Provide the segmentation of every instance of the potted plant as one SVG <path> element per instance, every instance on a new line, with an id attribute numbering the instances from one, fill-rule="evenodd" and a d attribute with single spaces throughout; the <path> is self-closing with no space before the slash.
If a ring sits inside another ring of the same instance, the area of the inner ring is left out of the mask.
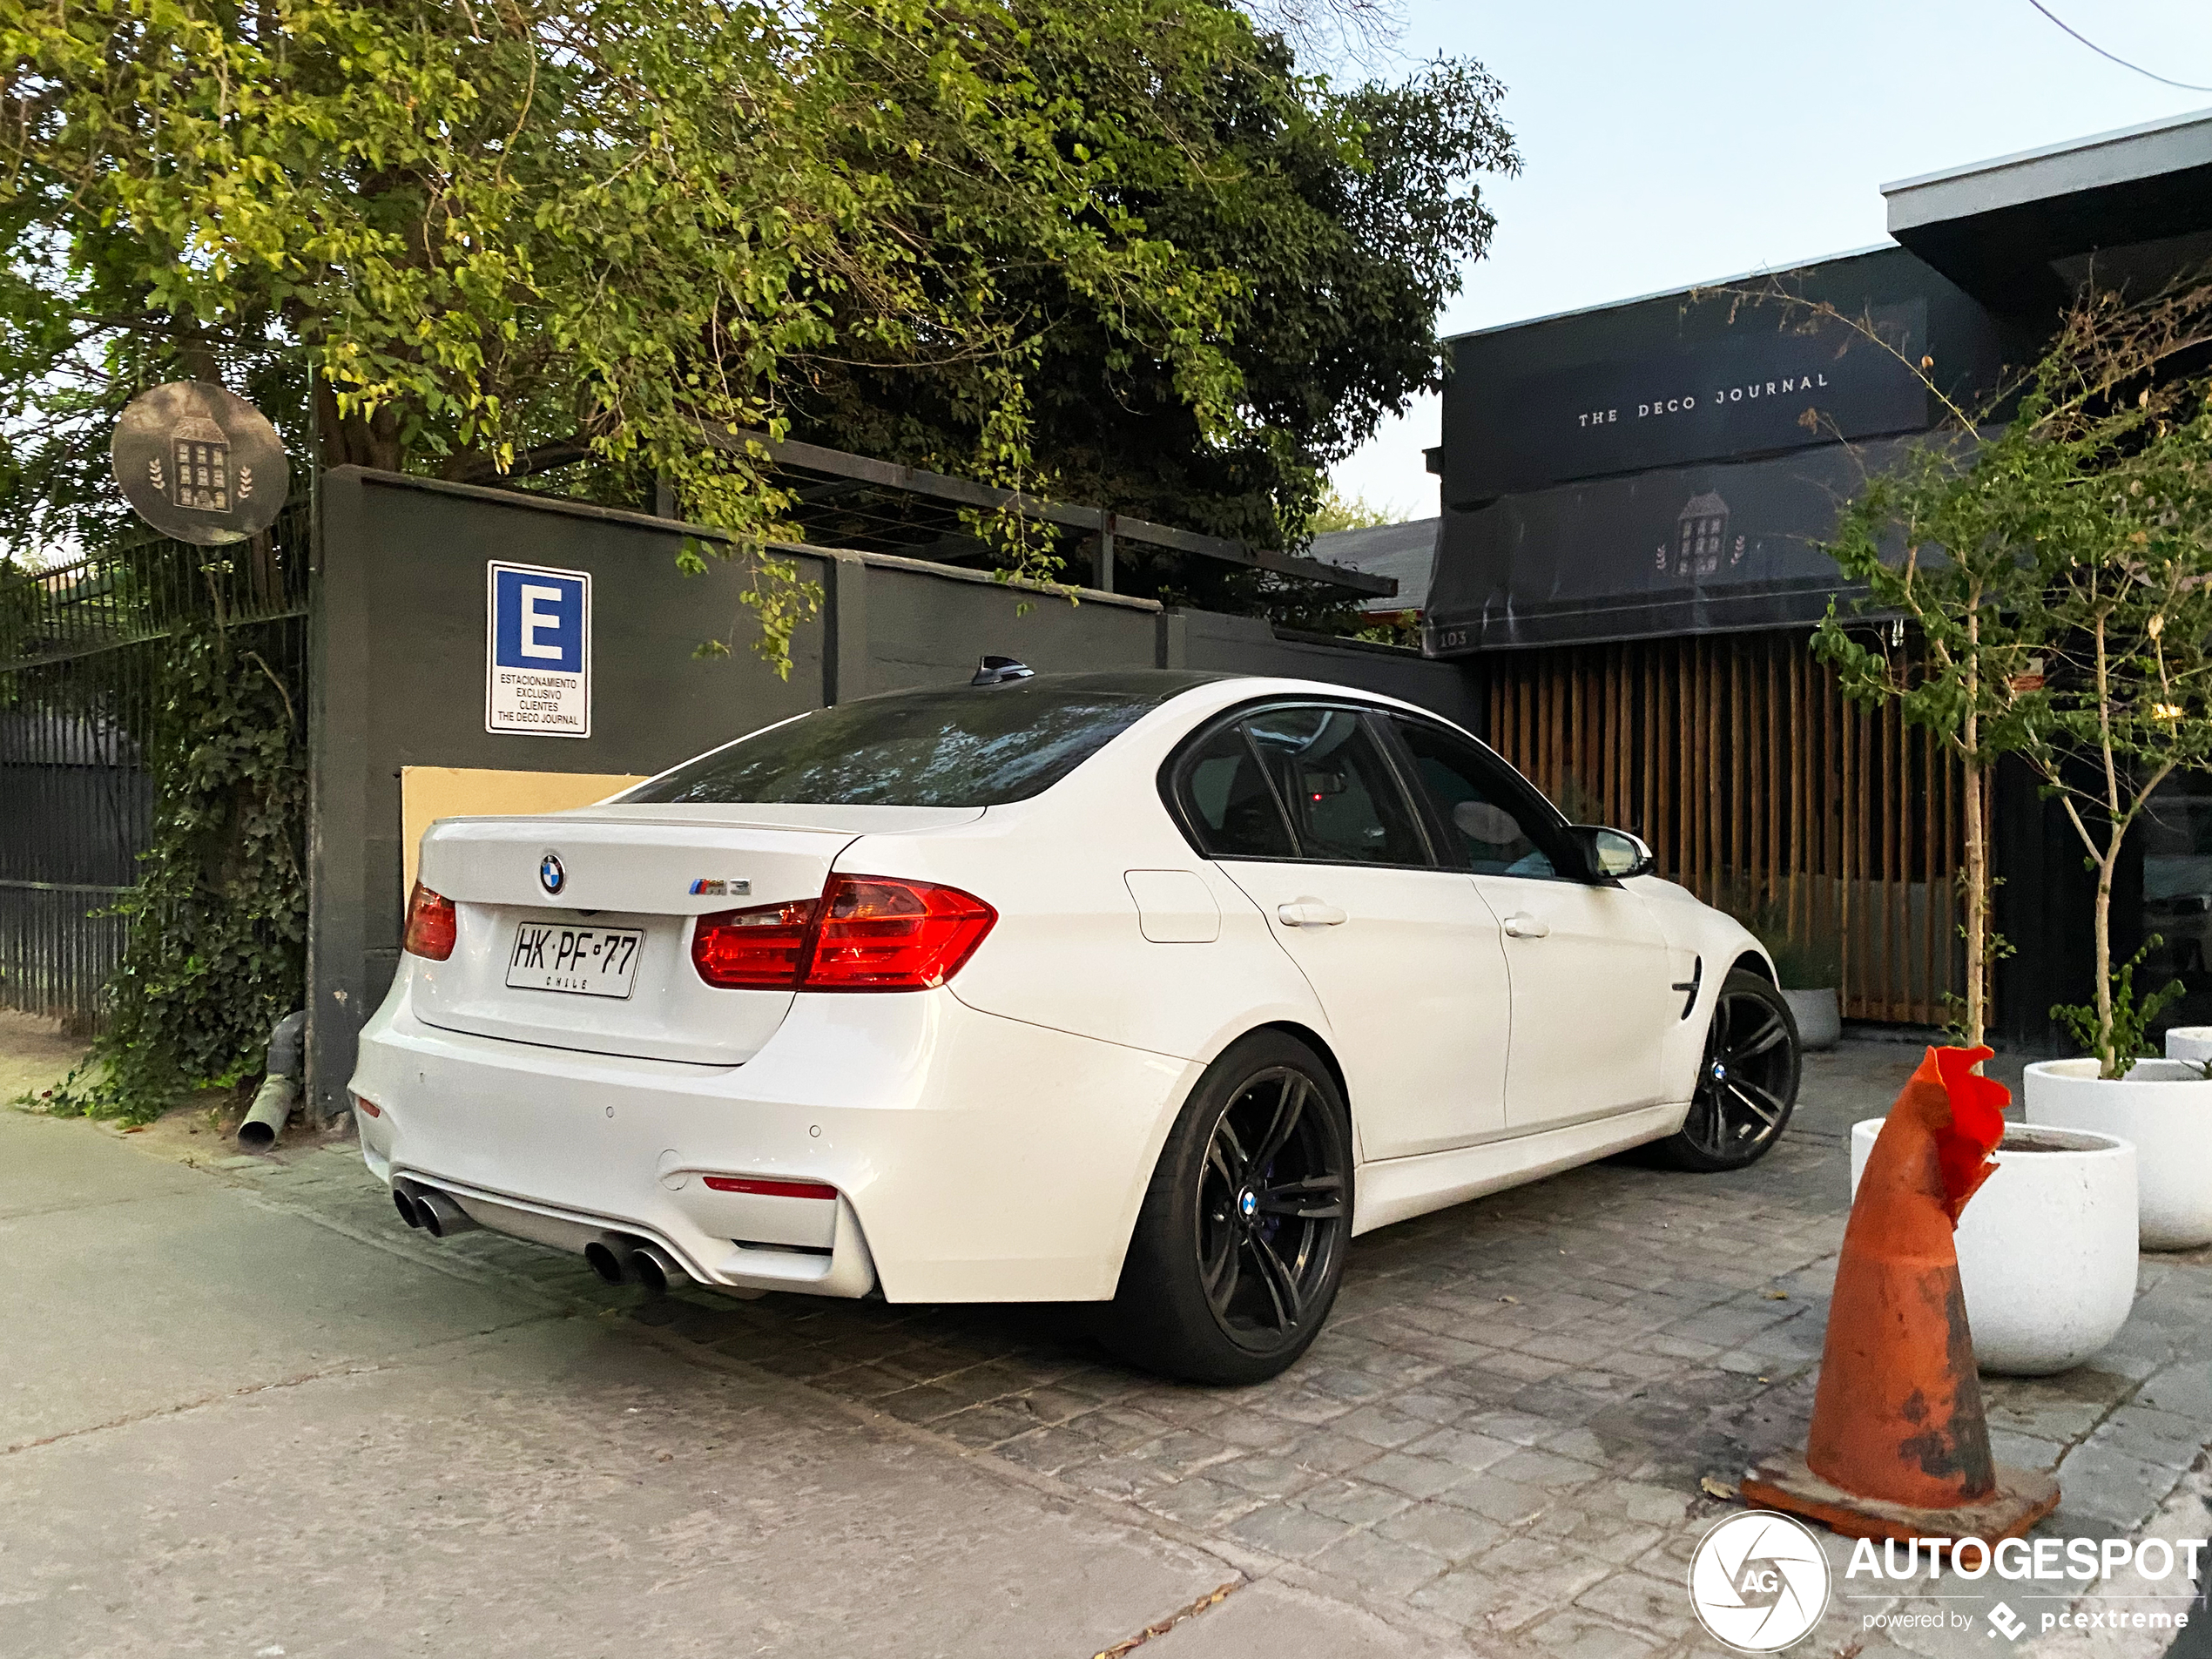
<path id="1" fill-rule="evenodd" d="M 2115 1136 L 2008 1122 L 1993 1155 L 1997 1167 L 1959 1217 L 1953 1240 L 1974 1352 L 1981 1371 L 2036 1377 L 2068 1370 L 2101 1350 L 2121 1328 L 2132 1310 L 2137 1280 L 2136 1224 L 2138 1152 Z M 1874 1117 L 1852 1125 L 1851 1187 L 1853 1196 L 1884 1119 Z M 2037 1271 L 2021 1271 L 2022 1262 L 2038 1264 Z"/>
<path id="2" fill-rule="evenodd" d="M 2142 1244 L 2152 1249 L 2182 1248 L 2212 1238 L 2212 1184 L 2204 1180 L 2201 1106 L 2193 1091 L 2175 1091 L 2141 1103 L 2133 1125 L 2140 1153 L 2148 1165 L 2141 1172 L 2142 1204 L 2153 1218 L 2142 1229 Z M 2212 1027 L 2172 1027 L 2166 1035 L 2166 1060 L 2188 1065 L 2195 1076 L 2212 1079 Z M 2151 1062 L 2144 1062 L 2131 1079 Z"/>
<path id="3" fill-rule="evenodd" d="M 2009 948 L 1990 930 L 1986 783 L 1998 756 L 2017 752 L 2065 804 L 2098 878 L 2095 998 L 2071 1016 L 2093 1058 L 2029 1069 L 2027 1111 L 2038 1128 L 2010 1131 L 1958 1242 L 1971 1323 L 1987 1367 L 2039 1373 L 2078 1363 L 2115 1333 L 2132 1304 L 2138 1210 L 2149 1211 L 2149 1158 L 2134 1155 L 2137 1112 L 2126 1098 L 2156 1090 L 2212 1091 L 2212 1083 L 2126 1079 L 2160 1001 L 2134 1000 L 2132 965 L 2112 967 L 2109 901 L 2122 839 L 2152 790 L 2175 769 L 2202 763 L 2212 732 L 2202 671 L 2212 617 L 2203 393 L 2160 374 L 2175 355 L 2212 334 L 2212 289 L 2196 289 L 2134 307 L 2094 294 L 2075 307 L 2042 361 L 1972 415 L 1945 397 L 1923 356 L 1917 365 L 1949 417 L 1935 434 L 1915 442 L 1843 513 L 1831 554 L 1867 591 L 1865 606 L 1914 623 L 1923 648 L 1908 660 L 1865 640 L 1833 608 L 1815 644 L 1862 701 L 1891 698 L 1952 752 L 1966 774 L 1966 855 L 1960 875 L 1967 981 L 1954 1029 L 1966 1044 L 1978 1044 L 1987 1018 L 1989 969 Z M 2161 1098 L 2212 1136 L 2212 1102 L 2169 1092 Z M 2209 1144 L 2194 1161 L 2195 1187 L 2212 1184 Z"/>
<path id="4" fill-rule="evenodd" d="M 2178 981 L 2141 995 L 2132 982 L 2155 936 L 2128 961 L 2114 965 L 2110 907 L 2125 839 L 2168 778 L 2212 763 L 2212 380 L 2161 374 L 2169 360 L 2212 339 L 2212 284 L 2128 307 L 2106 296 L 2079 305 L 2022 406 L 2026 442 L 2007 442 L 2003 485 L 2035 534 L 2032 555 L 2050 664 L 2044 684 L 2021 698 L 2019 750 L 2063 808 L 2094 874 L 2093 1001 L 2052 1009 L 2088 1055 L 2029 1066 L 2025 1080 L 2026 1115 L 2034 1123 L 2117 1136 L 2138 1146 L 2141 1240 L 2147 1248 L 2191 1248 L 2212 1239 L 2212 1082 L 2201 1067 L 2155 1055 L 2149 1031 L 2160 1011 L 2183 989 Z"/>
<path id="5" fill-rule="evenodd" d="M 1784 998 L 1794 1016 L 1804 1049 L 1825 1050 L 1834 1048 L 1842 1036 L 1838 966 L 1835 954 L 1817 944 L 1782 938 L 1769 944 Z"/>
<path id="6" fill-rule="evenodd" d="M 1841 1036 L 1839 955 L 1831 940 L 1799 938 L 1792 932 L 1790 909 L 1768 894 L 1723 903 L 1760 942 L 1772 961 L 1781 991 L 1793 1015 L 1803 1050 L 1832 1049 Z"/>

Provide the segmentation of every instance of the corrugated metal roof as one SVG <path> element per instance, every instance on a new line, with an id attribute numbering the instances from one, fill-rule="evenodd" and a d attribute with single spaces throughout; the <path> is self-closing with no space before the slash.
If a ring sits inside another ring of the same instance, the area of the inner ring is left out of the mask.
<path id="1" fill-rule="evenodd" d="M 1377 614 L 1425 610 L 1433 574 L 1440 517 L 1431 518 L 1316 535 L 1309 550 L 1312 557 L 1397 580 L 1399 589 L 1394 597 L 1372 598 L 1360 604 L 1362 611 Z"/>

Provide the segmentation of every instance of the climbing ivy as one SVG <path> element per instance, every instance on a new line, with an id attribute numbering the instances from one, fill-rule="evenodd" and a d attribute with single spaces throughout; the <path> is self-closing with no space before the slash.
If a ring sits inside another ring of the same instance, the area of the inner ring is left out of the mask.
<path id="1" fill-rule="evenodd" d="M 304 979 L 307 894 L 302 860 L 307 793 L 302 721 L 305 711 L 273 647 L 282 624 L 230 625 L 206 617 L 179 623 L 162 643 L 150 717 L 138 737 L 155 800 L 152 838 L 135 887 L 115 907 L 129 924 L 128 943 L 108 988 L 111 1021 L 84 1076 L 39 1103 L 52 1110 L 146 1122 L 189 1089 L 234 1083 L 256 1071 L 273 1023 L 300 1002 Z"/>

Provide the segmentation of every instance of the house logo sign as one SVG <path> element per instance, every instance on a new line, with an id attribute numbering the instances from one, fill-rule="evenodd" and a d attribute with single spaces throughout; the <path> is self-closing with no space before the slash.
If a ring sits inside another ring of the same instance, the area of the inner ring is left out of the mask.
<path id="1" fill-rule="evenodd" d="M 1691 1563 L 1689 1588 L 1693 1610 L 1709 1634 L 1730 1648 L 1745 1653 L 1773 1653 L 1797 1643 L 1819 1623 L 1831 1595 L 1828 1559 L 1811 1531 L 1792 1519 L 1772 1512 L 1754 1510 L 1730 1516 L 1711 1528 L 1699 1544 Z"/>
<path id="2" fill-rule="evenodd" d="M 1727 502 L 1715 491 L 1693 496 L 1679 513 L 1672 542 L 1659 543 L 1655 551 L 1655 569 L 1678 580 L 1695 581 L 1712 577 L 1742 564 L 1748 538 L 1743 534 L 1730 535 L 1731 510 Z"/>
<path id="3" fill-rule="evenodd" d="M 239 543 L 268 528 L 286 502 L 289 473 L 282 445 L 270 422 L 257 408 L 217 384 L 177 381 L 154 388 L 133 399 L 123 413 L 111 443 L 111 469 L 126 499 L 138 516 L 164 535 L 195 544 L 212 546 Z"/>

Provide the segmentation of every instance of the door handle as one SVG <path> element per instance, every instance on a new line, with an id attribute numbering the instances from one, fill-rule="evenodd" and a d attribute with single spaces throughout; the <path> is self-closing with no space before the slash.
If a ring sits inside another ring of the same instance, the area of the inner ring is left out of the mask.
<path id="1" fill-rule="evenodd" d="M 1540 919 L 1526 913 L 1515 913 L 1504 918 L 1502 924 L 1505 933 L 1510 936 L 1521 938 L 1547 938 L 1550 930 L 1546 923 Z"/>
<path id="2" fill-rule="evenodd" d="M 1283 926 L 1297 927 L 1339 926 L 1348 921 L 1347 914 L 1342 909 L 1318 900 L 1308 898 L 1278 906 L 1277 914 Z"/>

